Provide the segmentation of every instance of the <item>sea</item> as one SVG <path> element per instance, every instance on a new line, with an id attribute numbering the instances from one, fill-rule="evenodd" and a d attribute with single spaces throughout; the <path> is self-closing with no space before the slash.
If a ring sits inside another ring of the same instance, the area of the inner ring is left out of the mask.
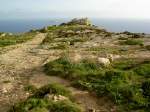
<path id="1" fill-rule="evenodd" d="M 150 20 L 141 20 L 119 19 L 99 19 L 91 18 L 92 23 L 95 25 L 101 27 L 99 28 L 104 28 L 108 31 L 113 32 L 122 32 L 126 31 L 138 33 L 145 33 L 150 34 Z M 58 25 L 64 22 L 66 22 L 70 20 L 70 18 L 60 19 L 53 19 L 49 18 L 51 19 L 43 19 L 21 20 L 4 20 L 0 20 L 0 32 L 5 32 L 18 33 L 30 31 L 32 29 L 37 29 L 42 28 L 46 26 L 53 25 Z"/>

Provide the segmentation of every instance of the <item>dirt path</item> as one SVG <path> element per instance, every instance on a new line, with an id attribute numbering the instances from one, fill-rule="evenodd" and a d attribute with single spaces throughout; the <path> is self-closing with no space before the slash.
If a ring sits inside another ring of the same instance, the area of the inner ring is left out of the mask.
<path id="1" fill-rule="evenodd" d="M 87 110 L 92 109 L 99 110 L 95 112 L 115 112 L 116 111 L 111 111 L 114 105 L 106 98 L 102 97 L 104 98 L 99 98 L 99 99 L 95 96 L 90 94 L 88 91 L 83 91 L 75 88 L 71 86 L 69 81 L 66 80 L 59 77 L 53 76 L 47 76 L 44 74 L 40 73 L 40 74 L 37 75 L 37 74 L 33 76 L 30 80 L 30 84 L 31 84 L 37 87 L 40 87 L 50 83 L 55 83 L 63 85 L 70 90 L 75 98 L 77 103 L 82 107 L 85 112 L 90 112 Z M 92 111 L 94 112 L 96 111 Z"/>
<path id="2" fill-rule="evenodd" d="M 86 110 L 92 108 L 97 109 L 95 110 L 100 110 L 100 112 L 109 112 L 113 105 L 105 98 L 98 99 L 90 94 L 90 93 L 86 91 L 82 91 L 75 88 L 71 87 L 69 82 L 61 78 L 52 76 L 46 76 L 43 71 L 43 67 L 42 67 L 48 57 L 51 57 L 51 59 L 55 59 L 58 55 L 56 51 L 51 51 L 43 50 L 40 46 L 40 44 L 45 37 L 45 35 L 43 34 L 38 34 L 34 39 L 18 46 L 20 47 L 10 51 L 6 52 L 8 53 L 2 54 L 0 56 L 0 112 L 6 112 L 9 108 L 12 105 L 18 101 L 20 101 L 24 99 L 29 96 L 29 93 L 25 92 L 24 90 L 24 86 L 30 84 L 37 86 L 35 87 L 40 87 L 47 84 L 52 83 L 58 83 L 63 85 L 70 89 L 75 97 L 78 103 Z"/>
<path id="3" fill-rule="evenodd" d="M 35 69 L 39 68 L 38 67 L 42 62 L 42 58 L 33 55 L 33 53 L 29 53 L 32 51 L 36 49 L 45 37 L 44 34 L 38 34 L 34 39 L 25 43 L 19 45 L 19 47 L 13 50 L 6 52 L 8 53 L 2 54 L 0 56 L 0 112 L 4 112 L 8 109 L 9 105 L 11 105 L 19 100 L 26 98 L 29 95 L 25 92 L 24 91 L 24 85 L 27 84 L 29 76 L 33 74 L 31 73 L 38 70 L 33 70 Z"/>

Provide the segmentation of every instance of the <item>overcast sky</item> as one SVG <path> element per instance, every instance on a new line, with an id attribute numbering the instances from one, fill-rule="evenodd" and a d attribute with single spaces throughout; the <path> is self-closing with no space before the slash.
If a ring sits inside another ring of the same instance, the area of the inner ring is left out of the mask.
<path id="1" fill-rule="evenodd" d="M 0 0 L 0 19 L 18 18 L 18 19 L 22 18 L 26 19 L 37 18 L 45 18 L 54 17 L 58 18 L 77 17 L 83 17 L 104 18 L 115 18 L 134 19 L 150 19 L 150 0 Z"/>

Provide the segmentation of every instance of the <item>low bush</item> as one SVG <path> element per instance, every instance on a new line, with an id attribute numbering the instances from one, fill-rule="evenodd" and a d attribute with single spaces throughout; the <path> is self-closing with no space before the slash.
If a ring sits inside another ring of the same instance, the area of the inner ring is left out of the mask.
<path id="1" fill-rule="evenodd" d="M 148 78 L 150 78 L 150 63 L 148 64 L 143 64 L 137 67 L 137 69 L 136 67 L 134 71 L 138 74 L 144 76 Z"/>
<path id="2" fill-rule="evenodd" d="M 71 97 L 71 95 L 70 90 L 69 92 L 66 88 L 65 90 L 65 87 L 57 84 L 51 84 L 47 85 L 35 91 L 33 95 L 29 97 L 34 98 L 45 98 L 43 97 L 47 94 L 51 94 L 62 95 L 68 97 L 72 98 Z"/>
<path id="3" fill-rule="evenodd" d="M 124 59 L 126 60 L 119 60 L 115 62 L 113 62 L 112 66 L 117 69 L 124 70 L 129 70 L 133 68 L 137 65 L 137 63 L 131 59 L 132 60 L 128 59 Z"/>
<path id="4" fill-rule="evenodd" d="M 71 102 L 72 101 L 63 100 L 65 101 L 60 101 L 56 102 L 44 99 L 41 99 L 31 98 L 26 101 L 21 103 L 19 103 L 17 104 L 10 109 L 9 112 L 81 112 L 81 111 L 80 107 L 76 104 Z"/>
<path id="5" fill-rule="evenodd" d="M 148 80 L 144 82 L 143 81 L 142 86 L 144 96 L 149 97 L 150 99 L 150 80 Z"/>
<path id="6" fill-rule="evenodd" d="M 143 41 L 141 40 L 133 39 L 129 39 L 123 42 L 121 42 L 121 44 L 130 45 L 138 45 L 143 46 Z"/>
<path id="7" fill-rule="evenodd" d="M 34 93 L 35 92 L 37 88 L 35 86 L 31 85 L 27 85 L 26 87 L 25 85 L 25 89 L 24 87 L 25 91 L 28 91 Z"/>
<path id="8" fill-rule="evenodd" d="M 36 90 L 34 94 L 31 96 L 25 101 L 18 103 L 13 106 L 12 107 L 8 112 L 81 112 L 81 110 L 80 108 L 76 103 L 72 102 L 70 91 L 69 91 L 62 86 L 57 84 L 50 84 L 48 85 L 47 85 Z M 52 99 L 49 99 L 43 96 L 48 95 L 46 94 L 50 94 L 66 96 L 69 99 L 57 101 L 53 101 Z"/>
<path id="9" fill-rule="evenodd" d="M 50 110 L 49 108 L 50 112 L 81 112 L 81 111 L 80 107 L 76 105 L 76 104 L 69 101 L 59 101 L 61 102 L 54 103 L 54 104 L 49 106 Z"/>
<path id="10" fill-rule="evenodd" d="M 145 46 L 146 49 L 149 50 L 150 50 L 150 45 Z"/>

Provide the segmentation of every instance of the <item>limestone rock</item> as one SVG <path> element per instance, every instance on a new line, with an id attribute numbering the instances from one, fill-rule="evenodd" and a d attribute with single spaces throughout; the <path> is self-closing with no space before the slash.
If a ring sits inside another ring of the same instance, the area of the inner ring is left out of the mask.
<path id="1" fill-rule="evenodd" d="M 3 37 L 7 36 L 6 35 L 6 33 L 2 33 L 0 36 Z"/>
<path id="2" fill-rule="evenodd" d="M 99 57 L 98 60 L 99 63 L 105 66 L 110 65 L 110 60 L 107 58 L 105 58 Z"/>
<path id="3" fill-rule="evenodd" d="M 64 96 L 60 95 L 48 94 L 44 96 L 46 97 L 45 98 L 49 100 L 53 100 L 55 102 L 59 101 L 68 100 L 68 98 Z"/>
<path id="4" fill-rule="evenodd" d="M 2 88 L 2 93 L 7 93 L 8 92 L 6 88 Z"/>

